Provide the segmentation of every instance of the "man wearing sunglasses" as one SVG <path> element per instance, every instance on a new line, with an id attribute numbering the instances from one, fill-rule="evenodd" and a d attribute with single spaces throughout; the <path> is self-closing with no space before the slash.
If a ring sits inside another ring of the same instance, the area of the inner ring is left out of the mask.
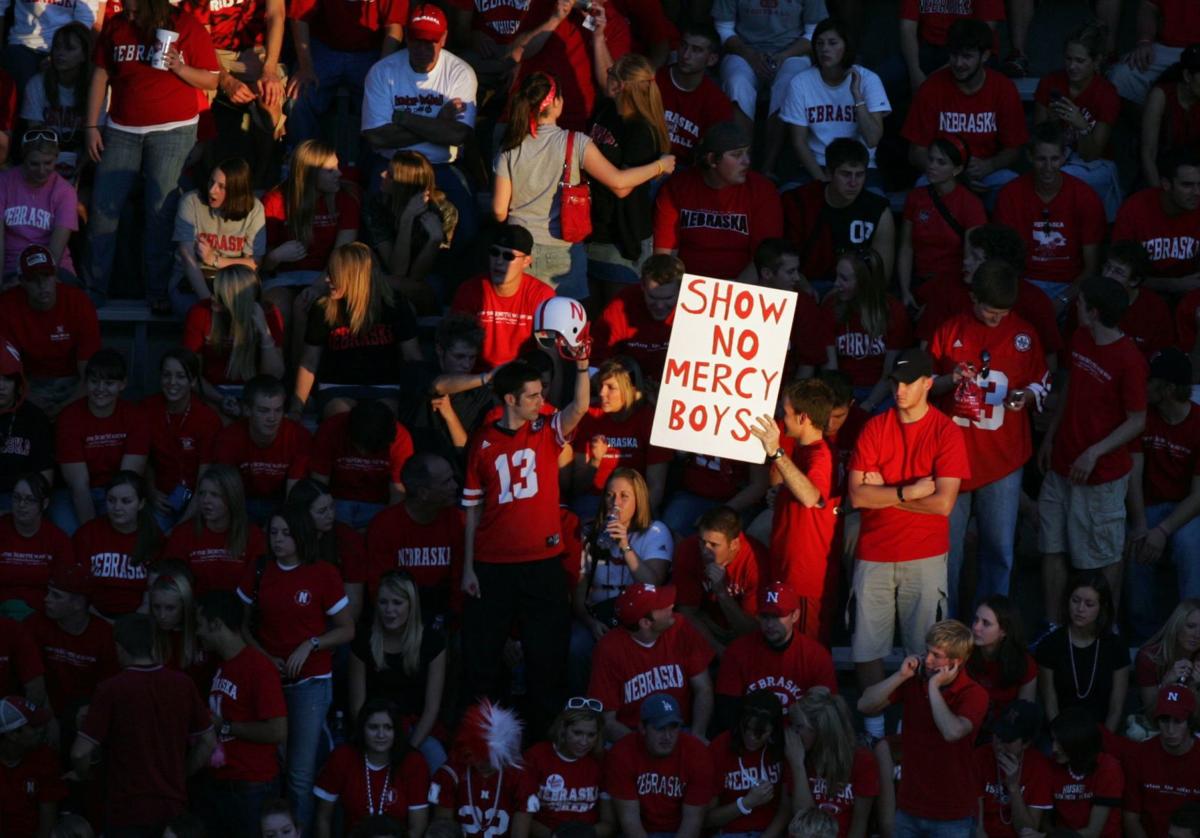
<path id="1" fill-rule="evenodd" d="M 519 225 L 504 224 L 489 249 L 488 272 L 465 282 L 457 289 L 450 310 L 473 316 L 484 330 L 484 339 L 477 363 L 480 371 L 494 369 L 517 358 L 520 353 L 533 347 L 533 319 L 539 304 L 555 295 L 552 288 L 526 272 L 532 263 L 533 238 L 530 232 Z"/>

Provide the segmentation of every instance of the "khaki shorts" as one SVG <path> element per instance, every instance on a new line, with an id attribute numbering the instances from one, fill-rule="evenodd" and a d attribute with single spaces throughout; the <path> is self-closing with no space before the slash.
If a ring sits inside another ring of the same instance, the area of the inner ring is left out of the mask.
<path id="1" fill-rule="evenodd" d="M 1124 546 L 1126 514 L 1125 501 L 1130 478 L 1128 474 L 1110 482 L 1094 485 L 1076 485 L 1054 471 L 1045 476 L 1038 498 L 1039 520 L 1039 550 L 1044 554 L 1069 554 L 1071 566 L 1077 569 L 1098 569 L 1121 561 Z"/>
<path id="2" fill-rule="evenodd" d="M 899 621 L 902 643 L 908 655 L 923 655 L 925 651 L 925 636 L 930 627 L 946 614 L 947 553 L 923 559 L 897 562 L 877 562 L 857 560 L 854 565 L 851 599 L 846 611 L 853 618 L 851 647 L 853 662 L 860 663 L 882 659 L 892 652 L 894 640 L 894 625 Z"/>
<path id="3" fill-rule="evenodd" d="M 216 50 L 218 61 L 222 69 L 245 84 L 252 86 L 262 77 L 265 58 L 265 47 L 257 46 L 239 52 L 228 50 Z M 283 64 L 279 64 L 279 74 L 281 82 L 286 88 L 287 79 L 286 69 Z M 217 91 L 209 91 L 210 102 L 216 96 Z"/>

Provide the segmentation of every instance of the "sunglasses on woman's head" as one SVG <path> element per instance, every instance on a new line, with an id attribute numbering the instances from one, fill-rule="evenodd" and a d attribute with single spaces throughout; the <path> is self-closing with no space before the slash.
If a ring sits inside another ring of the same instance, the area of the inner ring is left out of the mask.
<path id="1" fill-rule="evenodd" d="M 57 144 L 59 140 L 57 133 L 53 130 L 48 128 L 39 128 L 26 131 L 22 138 L 22 144 L 41 141 L 47 141 Z"/>
<path id="2" fill-rule="evenodd" d="M 603 703 L 599 700 L 592 698 L 579 696 L 569 698 L 566 704 L 566 710 L 572 710 L 587 709 L 598 714 L 603 713 Z"/>

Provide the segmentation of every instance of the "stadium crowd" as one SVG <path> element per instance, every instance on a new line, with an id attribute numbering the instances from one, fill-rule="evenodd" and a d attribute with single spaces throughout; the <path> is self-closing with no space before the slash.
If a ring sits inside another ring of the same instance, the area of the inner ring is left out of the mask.
<path id="1" fill-rule="evenodd" d="M 1200 826 L 1200 406 L 1200 13 L 1194 0 L 1137 0 L 1129 38 L 1116 0 L 1098 0 L 1069 27 L 1053 72 L 1029 79 L 1033 0 L 901 0 L 898 21 L 875 18 L 855 0 L 0 0 L 0 836 L 19 838 L 574 836 L 1199 838 Z M 777 409 L 751 423 L 762 457 L 754 464 L 650 444 L 677 303 L 689 273 L 796 293 Z M 169 339 L 154 392 L 142 393 L 105 313 L 129 294 L 145 299 L 142 319 Z M 883 28 L 895 54 L 866 67 L 858 45 Z"/>

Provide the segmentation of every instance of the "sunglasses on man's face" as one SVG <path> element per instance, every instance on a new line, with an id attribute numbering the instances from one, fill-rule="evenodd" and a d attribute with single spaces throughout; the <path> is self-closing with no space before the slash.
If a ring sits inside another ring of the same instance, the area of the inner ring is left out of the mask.
<path id="1" fill-rule="evenodd" d="M 503 259 L 505 261 L 512 261 L 523 255 L 513 250 L 494 246 L 489 249 L 490 256 Z"/>

